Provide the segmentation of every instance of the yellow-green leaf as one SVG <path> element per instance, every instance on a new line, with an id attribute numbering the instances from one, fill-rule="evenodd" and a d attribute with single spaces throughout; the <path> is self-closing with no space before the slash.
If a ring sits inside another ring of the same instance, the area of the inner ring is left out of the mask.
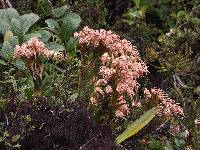
<path id="1" fill-rule="evenodd" d="M 4 41 L 9 41 L 13 35 L 12 31 L 6 31 L 4 35 Z"/>
<path id="2" fill-rule="evenodd" d="M 157 111 L 157 109 L 158 108 L 154 107 L 148 111 L 144 114 L 138 119 L 129 125 L 125 131 L 116 138 L 115 142 L 118 144 L 122 142 L 131 136 L 135 134 L 139 131 L 151 121 L 154 117 Z"/>

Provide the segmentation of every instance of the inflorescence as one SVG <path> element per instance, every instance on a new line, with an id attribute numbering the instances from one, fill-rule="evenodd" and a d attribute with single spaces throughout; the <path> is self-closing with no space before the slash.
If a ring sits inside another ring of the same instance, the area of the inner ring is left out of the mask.
<path id="1" fill-rule="evenodd" d="M 115 34 L 110 31 L 107 31 L 103 29 L 97 30 L 93 30 L 86 26 L 83 30 L 74 34 L 74 36 L 78 38 L 79 42 L 80 50 L 84 50 L 85 46 L 91 46 L 96 48 L 100 47 L 106 52 L 100 57 L 101 64 L 99 74 L 99 78 L 95 84 L 95 89 L 93 94 L 91 98 L 91 102 L 93 105 L 97 105 L 100 99 L 109 95 L 115 95 L 116 98 L 115 103 L 120 106 L 115 112 L 116 117 L 123 117 L 129 113 L 129 107 L 125 99 L 125 95 L 132 99 L 139 86 L 137 79 L 141 77 L 148 72 L 146 64 L 142 61 L 136 48 L 132 46 L 131 42 L 125 39 L 121 40 L 119 36 Z M 134 106 L 140 106 L 140 103 L 133 101 Z"/>

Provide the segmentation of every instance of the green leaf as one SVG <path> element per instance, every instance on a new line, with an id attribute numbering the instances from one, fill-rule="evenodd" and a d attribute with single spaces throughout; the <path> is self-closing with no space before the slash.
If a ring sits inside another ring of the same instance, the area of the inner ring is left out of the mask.
<path id="1" fill-rule="evenodd" d="M 73 32 L 74 31 L 77 29 L 81 21 L 81 20 L 80 16 L 74 13 L 69 13 L 71 14 L 65 15 L 66 16 L 62 18 L 63 22 L 62 28 L 60 34 L 60 35 L 63 40 L 64 42 L 64 40 L 67 41 L 69 40 L 69 38 Z"/>
<path id="2" fill-rule="evenodd" d="M 63 23 L 66 25 L 70 25 L 68 26 L 72 27 L 73 30 L 76 30 L 78 27 L 81 21 L 81 19 L 79 15 L 75 13 L 70 13 L 66 15 L 61 19 L 63 19 Z"/>
<path id="3" fill-rule="evenodd" d="M 129 125 L 125 131 L 116 138 L 115 142 L 118 144 L 122 142 L 128 138 L 135 134 L 139 131 L 151 121 L 154 117 L 157 111 L 157 109 L 158 108 L 154 107 L 148 111 L 144 114 L 138 119 Z"/>
<path id="4" fill-rule="evenodd" d="M 5 32 L 10 30 L 10 26 L 9 23 L 4 20 L 5 19 L 0 18 L 0 34 L 4 34 Z"/>
<path id="5" fill-rule="evenodd" d="M 45 30 L 40 30 L 39 33 L 41 34 L 41 38 L 43 42 L 47 42 L 51 37 L 51 33 Z"/>
<path id="6" fill-rule="evenodd" d="M 37 15 L 33 13 L 29 13 L 29 14 L 22 15 L 20 18 L 22 26 L 23 33 L 26 33 L 30 28 L 30 27 L 38 21 L 40 17 Z"/>
<path id="7" fill-rule="evenodd" d="M 4 62 L 6 61 L 0 60 L 0 65 L 8 65 Z"/>
<path id="8" fill-rule="evenodd" d="M 140 6 L 140 0 L 134 0 L 136 7 L 137 8 L 141 7 Z"/>
<path id="9" fill-rule="evenodd" d="M 142 17 L 141 16 L 139 12 L 140 11 L 133 11 L 135 12 L 131 12 L 127 15 L 129 15 L 129 17 L 138 18 Z"/>
<path id="10" fill-rule="evenodd" d="M 199 25 L 200 23 L 200 19 L 195 17 L 196 18 L 191 18 L 191 22 L 194 24 Z"/>
<path id="11" fill-rule="evenodd" d="M 41 34 L 38 32 L 32 32 L 34 33 L 27 34 L 25 35 L 25 39 L 28 40 L 34 37 L 38 38 L 42 38 Z"/>
<path id="12" fill-rule="evenodd" d="M 8 41 L 5 41 L 3 44 L 2 50 L 0 52 L 1 55 L 4 59 L 9 60 L 10 60 L 11 62 L 12 58 L 13 49 L 11 45 Z"/>
<path id="13" fill-rule="evenodd" d="M 149 148 L 153 150 L 164 150 L 164 143 L 163 145 L 162 141 L 153 139 L 151 139 L 151 141 L 149 145 Z"/>
<path id="14" fill-rule="evenodd" d="M 50 50 L 57 51 L 55 52 L 63 51 L 66 49 L 61 45 L 57 43 L 53 42 L 51 42 L 47 44 L 46 47 Z"/>
<path id="15" fill-rule="evenodd" d="M 70 37 L 70 39 L 67 43 L 68 52 L 69 51 L 73 51 L 77 45 L 78 44 L 78 40 L 76 38 L 72 37 Z"/>
<path id="16" fill-rule="evenodd" d="M 19 18 L 20 17 L 16 9 L 12 8 L 7 8 L 9 9 L 4 9 L 0 10 L 0 18 L 1 18 L 8 22 L 12 22 L 10 21 L 14 18 Z"/>
<path id="17" fill-rule="evenodd" d="M 200 86 L 199 86 L 194 89 L 194 93 L 198 95 L 199 97 L 200 95 Z"/>
<path id="18" fill-rule="evenodd" d="M 75 94 L 72 94 L 69 98 L 73 103 L 78 97 L 78 93 L 73 93 Z"/>
<path id="19" fill-rule="evenodd" d="M 75 57 L 76 55 L 76 47 L 78 43 L 77 39 L 73 37 L 70 37 L 70 39 L 67 43 L 67 50 L 71 57 Z"/>
<path id="20" fill-rule="evenodd" d="M 174 150 L 172 144 L 168 142 L 167 143 L 165 147 L 165 150 Z"/>
<path id="21" fill-rule="evenodd" d="M 16 36 L 12 36 L 9 41 L 9 42 L 13 48 L 13 50 L 16 46 L 17 45 L 19 44 L 18 37 Z"/>
<path id="22" fill-rule="evenodd" d="M 4 18 L 6 10 L 7 9 L 0 9 L 0 18 Z"/>
<path id="23" fill-rule="evenodd" d="M 14 17 L 11 21 L 11 31 L 12 31 L 14 35 L 20 36 L 22 33 L 22 26 L 19 19 L 15 19 Z"/>
<path id="24" fill-rule="evenodd" d="M 5 137 L 0 136 L 0 142 L 3 142 L 4 138 Z"/>
<path id="25" fill-rule="evenodd" d="M 8 8 L 6 11 L 6 15 L 10 22 L 13 18 L 19 18 L 20 16 L 17 11 L 16 9 L 12 8 Z"/>
<path id="26" fill-rule="evenodd" d="M 53 11 L 54 16 L 59 18 L 60 17 L 64 15 L 67 11 L 68 10 L 68 6 L 66 5 L 63 6 L 58 8 L 55 8 Z"/>
<path id="27" fill-rule="evenodd" d="M 185 20 L 186 16 L 187 16 L 186 12 L 182 11 L 179 11 L 177 14 L 177 19 L 180 20 Z"/>
<path id="28" fill-rule="evenodd" d="M 18 60 L 15 62 L 15 66 L 20 70 L 26 70 L 27 68 L 25 64 L 22 60 Z"/>
<path id="29" fill-rule="evenodd" d="M 6 100 L 0 99 L 0 108 L 3 108 L 5 106 L 6 102 Z"/>
<path id="30" fill-rule="evenodd" d="M 59 26 L 58 22 L 52 19 L 49 19 L 45 20 L 45 23 L 47 23 L 49 29 L 57 34 L 58 32 Z"/>

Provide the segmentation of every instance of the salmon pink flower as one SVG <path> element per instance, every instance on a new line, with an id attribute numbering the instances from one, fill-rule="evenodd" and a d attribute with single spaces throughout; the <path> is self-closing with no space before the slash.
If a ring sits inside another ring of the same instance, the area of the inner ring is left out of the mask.
<path id="1" fill-rule="evenodd" d="M 98 93 L 107 94 L 113 93 L 119 97 L 127 95 L 131 98 L 135 95 L 139 86 L 137 79 L 141 77 L 148 72 L 146 64 L 142 61 L 136 48 L 132 46 L 131 42 L 125 39 L 120 40 L 120 36 L 115 34 L 110 31 L 107 31 L 103 29 L 97 30 L 90 29 L 87 25 L 83 30 L 74 34 L 74 36 L 78 38 L 79 42 L 80 51 L 85 51 L 84 47 L 88 46 L 92 46 L 98 50 L 104 50 L 103 55 L 99 58 L 101 65 L 99 71 L 99 78 L 94 86 L 98 86 L 94 89 Z M 116 111 L 116 116 L 121 117 L 127 115 L 129 111 L 128 106 L 123 98 L 124 104 L 120 105 L 119 110 Z M 119 100 L 120 99 L 116 100 L 116 105 L 119 105 Z M 103 91 L 99 90 L 100 85 Z M 138 101 L 137 105 L 138 107 L 140 103 Z M 96 96 L 98 101 L 98 94 Z"/>

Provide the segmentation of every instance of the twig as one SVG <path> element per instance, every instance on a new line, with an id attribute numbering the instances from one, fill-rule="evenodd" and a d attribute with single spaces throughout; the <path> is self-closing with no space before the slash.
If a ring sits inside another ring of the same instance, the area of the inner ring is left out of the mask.
<path id="1" fill-rule="evenodd" d="M 6 132 L 8 125 L 9 127 L 9 123 L 8 118 L 5 112 L 4 110 L 4 112 L 6 120 L 6 125 L 5 130 Z"/>
<path id="2" fill-rule="evenodd" d="M 81 146 L 80 146 L 79 150 L 83 150 L 85 146 L 89 143 L 94 140 L 96 141 L 98 136 L 102 135 L 100 134 L 102 133 L 99 134 L 91 139 Z"/>

